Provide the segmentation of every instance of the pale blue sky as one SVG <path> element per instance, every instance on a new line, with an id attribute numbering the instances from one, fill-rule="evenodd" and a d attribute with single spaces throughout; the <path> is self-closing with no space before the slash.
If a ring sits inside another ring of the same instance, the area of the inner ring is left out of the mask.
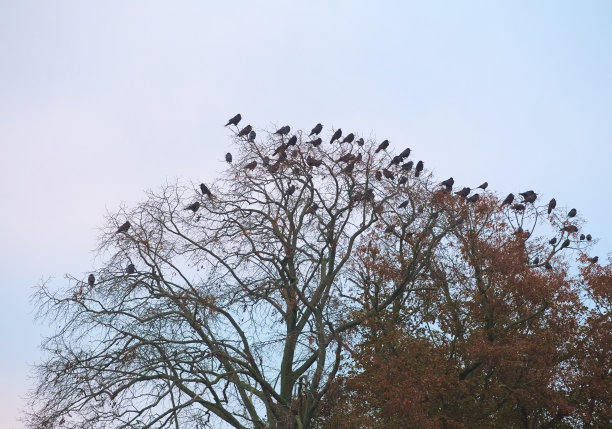
<path id="1" fill-rule="evenodd" d="M 61 285 L 63 273 L 84 274 L 98 263 L 92 251 L 105 211 L 142 200 L 143 192 L 177 176 L 197 182 L 214 180 L 230 138 L 222 125 L 239 111 L 245 124 L 271 129 L 277 124 L 310 129 L 316 122 L 390 140 L 396 148 L 407 147 L 443 180 L 452 175 L 458 185 L 476 186 L 486 179 L 499 195 L 531 189 L 557 199 L 560 206 L 575 207 L 588 220 L 587 230 L 600 239 L 595 251 L 602 257 L 612 250 L 612 200 L 608 184 L 612 182 L 612 3 L 547 1 L 467 2 L 298 2 L 112 1 L 0 1 L 0 270 L 4 276 L 0 286 L 0 428 L 21 427 L 15 420 L 28 384 L 28 365 L 40 359 L 37 347 L 45 328 L 32 321 L 33 309 L 28 301 L 32 286 L 43 277 Z"/>

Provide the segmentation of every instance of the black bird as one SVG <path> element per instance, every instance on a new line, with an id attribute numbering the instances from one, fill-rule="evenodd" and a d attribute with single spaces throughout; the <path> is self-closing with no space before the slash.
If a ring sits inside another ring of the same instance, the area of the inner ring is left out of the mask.
<path id="1" fill-rule="evenodd" d="M 588 258 L 587 257 L 587 261 L 593 264 L 597 263 L 599 258 L 597 257 L 599 256 L 594 256 L 596 257 Z"/>
<path id="2" fill-rule="evenodd" d="M 386 169 L 383 169 L 382 172 L 385 177 L 390 180 L 394 180 L 394 174 L 390 171 Z"/>
<path id="3" fill-rule="evenodd" d="M 480 186 L 476 187 L 484 190 L 486 190 L 486 189 L 488 186 L 488 182 L 486 182 L 482 183 Z"/>
<path id="4" fill-rule="evenodd" d="M 322 160 L 320 160 L 316 159 L 309 155 L 306 159 L 307 164 L 312 167 L 319 167 L 321 164 L 322 166 Z"/>
<path id="5" fill-rule="evenodd" d="M 479 194 L 475 194 L 465 200 L 469 203 L 473 203 L 477 202 L 480 196 Z"/>
<path id="6" fill-rule="evenodd" d="M 511 192 L 504 200 L 501 205 L 502 206 L 507 205 L 505 204 L 510 204 L 512 203 L 514 199 L 514 196 Z"/>
<path id="7" fill-rule="evenodd" d="M 238 134 L 238 137 L 246 136 L 247 135 L 252 131 L 252 126 L 250 125 L 248 125 L 242 129 Z"/>
<path id="8" fill-rule="evenodd" d="M 135 271 L 135 267 L 133 263 L 131 263 L 127 266 L 126 270 L 127 274 L 134 274 L 136 270 Z"/>
<path id="9" fill-rule="evenodd" d="M 580 240 L 582 241 L 585 240 L 585 234 L 581 234 L 580 236 Z"/>
<path id="10" fill-rule="evenodd" d="M 406 148 L 401 152 L 399 156 L 403 158 L 407 158 L 410 154 L 411 150 L 410 148 Z"/>
<path id="11" fill-rule="evenodd" d="M 297 136 L 295 135 L 293 135 L 289 140 L 287 143 L 287 147 L 289 146 L 296 145 L 297 143 Z"/>
<path id="12" fill-rule="evenodd" d="M 124 233 L 128 231 L 131 226 L 130 222 L 128 221 L 125 222 L 125 223 L 120 226 L 117 230 L 117 233 Z"/>
<path id="13" fill-rule="evenodd" d="M 342 134 L 342 130 L 340 128 L 336 130 L 332 136 L 331 141 L 330 139 L 330 144 L 334 142 L 334 141 L 339 139 L 340 138 Z"/>
<path id="14" fill-rule="evenodd" d="M 538 265 L 539 263 L 539 257 L 536 257 L 533 261 L 533 265 Z"/>
<path id="15" fill-rule="evenodd" d="M 418 162 L 415 169 L 415 177 L 419 177 L 420 174 L 424 167 L 423 161 L 418 161 Z"/>
<path id="16" fill-rule="evenodd" d="M 529 203 L 533 203 L 535 202 L 537 198 L 537 194 L 533 193 L 534 194 L 531 194 L 526 197 L 525 196 L 524 202 Z"/>
<path id="17" fill-rule="evenodd" d="M 568 213 L 568 217 L 575 217 L 577 213 L 577 210 L 574 208 L 572 208 Z"/>
<path id="18" fill-rule="evenodd" d="M 455 192 L 455 194 L 460 196 L 464 198 L 466 198 L 469 194 L 471 192 L 471 188 L 467 187 L 465 187 L 460 190 L 460 191 Z"/>
<path id="19" fill-rule="evenodd" d="M 89 286 L 93 287 L 95 284 L 95 278 L 94 274 L 89 274 L 88 278 L 88 282 Z"/>
<path id="20" fill-rule="evenodd" d="M 406 171 L 407 172 L 411 170 L 413 166 L 413 161 L 410 161 L 402 165 L 402 170 Z"/>
<path id="21" fill-rule="evenodd" d="M 406 200 L 400 204 L 399 207 L 401 209 L 406 208 L 408 206 L 409 202 L 409 200 Z"/>
<path id="22" fill-rule="evenodd" d="M 407 183 L 408 179 L 408 177 L 402 175 L 399 180 L 398 183 L 399 185 L 403 185 L 403 184 Z"/>
<path id="23" fill-rule="evenodd" d="M 312 205 L 308 207 L 308 208 L 305 212 L 305 214 L 315 214 L 316 210 L 320 209 L 317 203 L 312 203 Z"/>
<path id="24" fill-rule="evenodd" d="M 551 213 L 554 209 L 555 208 L 557 203 L 555 198 L 552 198 L 549 203 L 548 206 L 548 211 L 547 211 L 550 216 Z"/>
<path id="25" fill-rule="evenodd" d="M 592 238 L 591 234 L 587 234 L 586 236 L 586 240 L 589 241 L 593 240 L 592 239 Z"/>
<path id="26" fill-rule="evenodd" d="M 342 172 L 347 173 L 345 174 L 350 174 L 354 170 L 355 162 L 349 162 L 342 170 Z"/>
<path id="27" fill-rule="evenodd" d="M 200 186 L 201 191 L 203 195 L 207 196 L 210 198 L 212 198 L 212 195 L 209 189 L 205 184 L 201 183 Z"/>
<path id="28" fill-rule="evenodd" d="M 552 269 L 552 265 L 548 262 L 546 262 L 545 267 L 547 270 L 551 270 Z"/>
<path id="29" fill-rule="evenodd" d="M 271 160 L 270 157 L 266 156 L 264 156 L 263 159 L 263 165 L 267 167 L 268 166 L 269 166 Z"/>
<path id="30" fill-rule="evenodd" d="M 570 241 L 571 240 L 567 239 L 562 243 L 561 248 L 562 249 L 568 247 L 570 245 Z"/>
<path id="31" fill-rule="evenodd" d="M 526 207 L 525 206 L 525 205 L 519 203 L 515 203 L 511 208 L 516 211 L 524 211 Z"/>
<path id="32" fill-rule="evenodd" d="M 256 136 L 256 132 L 253 130 L 252 132 L 251 130 L 248 136 L 248 141 L 253 142 L 255 140 Z"/>
<path id="33" fill-rule="evenodd" d="M 395 229 L 395 227 L 394 225 L 390 225 L 385 229 L 384 233 L 387 234 L 393 233 Z"/>
<path id="34" fill-rule="evenodd" d="M 184 208 L 184 210 L 190 210 L 194 212 L 192 213 L 196 213 L 200 207 L 200 202 L 195 202 Z"/>
<path id="35" fill-rule="evenodd" d="M 245 169 L 250 170 L 254 170 L 257 165 L 257 161 L 252 161 L 244 166 Z"/>
<path id="36" fill-rule="evenodd" d="M 364 140 L 365 139 L 361 138 L 356 141 L 356 142 L 359 146 L 363 146 L 364 144 Z"/>
<path id="37" fill-rule="evenodd" d="M 286 150 L 287 149 L 287 145 L 283 143 L 280 146 L 275 149 L 272 156 L 274 156 Z"/>
<path id="38" fill-rule="evenodd" d="M 310 131 L 312 132 L 308 135 L 311 136 L 314 134 L 317 135 L 322 131 L 323 127 L 321 123 L 319 123 Z"/>
<path id="39" fill-rule="evenodd" d="M 274 134 L 277 135 L 287 135 L 290 131 L 290 126 L 286 125 L 277 130 Z"/>
<path id="40" fill-rule="evenodd" d="M 291 184 L 287 189 L 285 193 L 287 196 L 291 196 L 294 193 L 296 189 L 295 185 Z"/>
<path id="41" fill-rule="evenodd" d="M 389 141 L 388 140 L 384 140 L 377 148 L 375 151 L 376 154 L 382 150 L 386 150 L 389 145 Z"/>
<path id="42" fill-rule="evenodd" d="M 553 238 L 550 240 L 549 239 L 549 244 L 554 245 L 557 243 L 557 238 L 555 237 Z"/>
<path id="43" fill-rule="evenodd" d="M 343 155 L 335 162 L 347 162 L 351 161 L 355 157 L 354 155 L 350 153 L 347 153 Z"/>
<path id="44" fill-rule="evenodd" d="M 342 141 L 342 143 L 352 143 L 355 137 L 353 133 L 349 133 Z"/>
<path id="45" fill-rule="evenodd" d="M 534 198 L 532 197 L 535 196 L 537 197 L 537 195 L 533 190 L 529 190 L 518 194 L 522 196 L 525 201 L 527 201 L 529 197 L 530 198 Z"/>
<path id="46" fill-rule="evenodd" d="M 227 152 L 229 153 L 226 153 L 225 158 L 226 162 L 231 163 L 232 163 L 232 157 L 231 153 Z"/>
<path id="47" fill-rule="evenodd" d="M 239 114 L 237 114 L 229 120 L 227 124 L 224 126 L 233 125 L 237 126 L 241 119 L 241 115 Z"/>
<path id="48" fill-rule="evenodd" d="M 453 185 L 454 185 L 454 181 L 453 177 L 450 177 L 450 178 L 440 183 L 440 184 L 449 190 L 451 190 Z"/>
<path id="49" fill-rule="evenodd" d="M 403 158 L 402 157 L 398 155 L 393 157 L 391 162 L 390 162 L 389 166 L 394 165 L 399 165 L 403 160 Z"/>
<path id="50" fill-rule="evenodd" d="M 314 140 L 309 141 L 308 143 L 312 144 L 314 147 L 318 147 L 322 142 L 322 140 L 320 137 Z"/>
<path id="51" fill-rule="evenodd" d="M 561 227 L 561 232 L 562 231 L 570 233 L 574 233 L 578 231 L 578 227 L 574 225 L 567 225 L 562 228 Z"/>
<path id="52" fill-rule="evenodd" d="M 375 174 L 375 178 L 379 181 L 382 180 L 382 175 L 381 171 L 377 170 Z"/>

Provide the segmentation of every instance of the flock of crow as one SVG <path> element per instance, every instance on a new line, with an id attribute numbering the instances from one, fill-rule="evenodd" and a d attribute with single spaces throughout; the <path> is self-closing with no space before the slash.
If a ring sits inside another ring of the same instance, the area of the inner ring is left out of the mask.
<path id="1" fill-rule="evenodd" d="M 418 178 L 424 168 L 424 161 L 418 161 L 415 167 L 413 161 L 404 162 L 410 155 L 411 149 L 406 147 L 399 155 L 393 157 L 389 166 L 400 166 L 402 174 L 408 173 L 414 168 L 414 176 Z M 513 210 L 518 213 L 526 211 L 527 204 L 534 204 L 538 196 L 532 189 L 518 194 L 522 197 L 522 202 L 515 202 L 515 197 L 512 192 L 502 201 L 501 208 L 507 205 Z M 287 159 L 286 150 L 297 144 L 297 136 L 293 135 L 273 152 L 273 156 L 278 156 L 276 163 L 271 163 L 270 157 L 264 157 L 263 162 L 268 169 L 275 171 L 283 161 Z M 480 197 L 480 193 L 469 194 L 475 189 L 485 190 L 489 184 L 485 182 L 475 188 L 465 187 L 453 193 L 463 198 L 469 203 L 476 203 Z M 355 135 L 350 133 L 342 138 L 342 131 L 339 127 L 333 134 L 330 140 L 330 145 L 336 141 L 340 143 L 357 143 L 360 147 L 365 144 L 363 137 L 355 140 Z M 352 172 L 356 163 L 361 161 L 361 152 L 357 155 L 348 152 L 336 161 L 346 163 L 342 170 L 345 174 Z M 567 238 L 559 245 L 562 250 L 571 245 L 569 234 L 578 232 L 578 227 L 566 221 L 560 231 L 567 234 Z M 322 139 L 319 135 L 323 129 L 323 125 L 319 122 L 310 132 L 309 137 L 315 137 L 307 143 L 317 147 L 322 144 Z M 256 139 L 256 132 L 250 124 L 238 131 L 237 136 L 252 142 Z M 395 174 L 387 168 L 375 172 L 376 179 L 380 181 L 384 177 L 390 180 L 395 180 Z M 454 178 L 450 178 L 439 183 L 446 192 L 451 192 L 454 184 Z M 537 256 L 531 263 L 535 266 L 543 266 L 547 269 L 552 269 L 549 259 L 541 262 Z M 368 189 L 363 193 L 354 196 L 354 201 L 374 197 L 372 190 Z M 310 167 L 317 167 L 322 164 L 322 160 L 316 159 L 309 155 L 305 160 Z M 291 129 L 289 125 L 285 125 L 277 130 L 273 135 L 287 136 Z M 230 119 L 225 126 L 233 125 L 237 128 L 242 118 L 240 113 Z M 130 222 L 126 221 L 117 229 L 116 233 L 127 233 L 131 226 Z M 210 189 L 203 183 L 199 185 L 203 196 L 213 197 Z M 195 213 L 200 209 L 201 203 L 197 201 L 184 208 Z M 556 207 L 557 201 L 553 197 L 548 204 L 547 212 L 549 216 Z M 377 146 L 375 153 L 386 150 L 389 146 L 389 141 L 385 140 Z M 306 214 L 313 214 L 320 208 L 316 202 L 306 209 Z M 244 165 L 245 170 L 254 170 L 259 164 L 254 160 Z M 592 241 L 592 235 L 580 234 L 579 241 Z M 135 266 L 131 262 L 126 269 L 127 274 L 132 274 L 136 272 Z M 577 210 L 573 207 L 567 214 L 568 219 L 577 216 Z M 296 189 L 294 185 L 289 185 L 285 193 L 290 196 Z M 95 276 L 90 274 L 87 281 L 90 286 L 95 285 Z M 232 154 L 228 152 L 225 156 L 226 163 L 232 163 L 233 159 Z M 398 184 L 402 185 L 409 179 L 403 175 L 399 179 Z M 586 259 L 591 263 L 598 263 L 598 256 Z M 556 237 L 549 241 L 550 245 L 555 246 L 558 242 Z M 406 208 L 410 201 L 405 201 L 398 206 L 401 208 Z M 517 233 L 523 233 L 522 228 L 518 228 Z"/>

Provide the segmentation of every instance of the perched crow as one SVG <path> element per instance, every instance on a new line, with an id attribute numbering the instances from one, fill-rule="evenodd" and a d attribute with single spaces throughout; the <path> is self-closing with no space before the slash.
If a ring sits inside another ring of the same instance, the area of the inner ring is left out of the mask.
<path id="1" fill-rule="evenodd" d="M 263 159 L 263 165 L 267 167 L 268 166 L 269 166 L 271 160 L 270 157 L 266 156 L 264 156 Z"/>
<path id="2" fill-rule="evenodd" d="M 562 228 L 561 227 L 561 231 L 564 231 L 570 233 L 574 233 L 578 231 L 578 227 L 574 225 L 567 225 Z"/>
<path id="3" fill-rule="evenodd" d="M 312 167 L 319 167 L 321 164 L 322 166 L 322 160 L 320 160 L 316 159 L 309 155 L 306 159 L 307 164 Z"/>
<path id="4" fill-rule="evenodd" d="M 254 170 L 257 165 L 257 161 L 252 161 L 244 166 L 245 169 L 250 170 Z"/>
<path id="5" fill-rule="evenodd" d="M 420 174 L 424 167 L 423 161 L 418 161 L 418 162 L 415 169 L 415 177 L 419 177 Z"/>
<path id="6" fill-rule="evenodd" d="M 516 211 L 524 211 L 526 207 L 525 206 L 525 205 L 519 203 L 515 203 L 511 208 Z"/>
<path id="7" fill-rule="evenodd" d="M 277 130 L 274 134 L 277 135 L 287 135 L 290 131 L 290 126 L 286 125 Z"/>
<path id="8" fill-rule="evenodd" d="M 562 249 L 568 247 L 570 245 L 570 241 L 571 240 L 567 239 L 562 243 L 561 248 Z"/>
<path id="9" fill-rule="evenodd" d="M 334 141 L 339 139 L 340 138 L 342 134 L 342 130 L 340 128 L 336 130 L 332 136 L 331 141 L 330 139 L 330 144 L 334 142 Z"/>
<path id="10" fill-rule="evenodd" d="M 539 263 L 539 257 L 536 257 L 533 261 L 533 265 L 538 265 Z"/>
<path id="11" fill-rule="evenodd" d="M 308 208 L 305 212 L 305 214 L 315 214 L 316 210 L 320 209 L 317 203 L 312 203 L 312 205 L 308 207 Z"/>
<path id="12" fill-rule="evenodd" d="M 352 203 L 356 203 L 362 201 L 364 196 L 362 192 L 358 191 L 357 191 L 350 195 L 349 201 Z"/>
<path id="13" fill-rule="evenodd" d="M 352 143 L 355 137 L 353 133 L 351 133 L 346 136 L 345 137 L 342 141 L 342 143 Z"/>
<path id="14" fill-rule="evenodd" d="M 356 157 L 355 158 L 355 162 L 361 162 L 362 160 L 362 153 L 358 153 Z"/>
<path id="15" fill-rule="evenodd" d="M 319 123 L 310 131 L 312 132 L 308 135 L 311 136 L 314 134 L 317 135 L 322 131 L 323 127 L 321 123 Z"/>
<path id="16" fill-rule="evenodd" d="M 296 189 L 295 185 L 291 184 L 287 189 L 285 193 L 287 196 L 291 196 L 294 193 Z"/>
<path id="17" fill-rule="evenodd" d="M 597 257 L 599 256 L 594 256 L 596 257 L 588 258 L 587 257 L 587 261 L 593 264 L 597 263 L 599 258 Z"/>
<path id="18" fill-rule="evenodd" d="M 374 199 L 375 198 L 373 189 L 369 188 L 367 188 L 364 193 L 364 198 L 368 200 L 373 201 Z"/>
<path id="19" fill-rule="evenodd" d="M 200 207 L 200 202 L 195 202 L 184 208 L 184 210 L 189 210 L 193 211 L 193 213 L 197 212 Z"/>
<path id="20" fill-rule="evenodd" d="M 128 221 L 125 222 L 125 223 L 120 226 L 117 230 L 117 233 L 124 233 L 128 231 L 131 226 L 130 222 Z"/>
<path id="21" fill-rule="evenodd" d="M 351 161 L 355 157 L 354 155 L 350 153 L 347 153 L 343 155 L 335 162 L 347 162 Z"/>
<path id="22" fill-rule="evenodd" d="M 482 183 L 480 186 L 476 187 L 484 190 L 486 190 L 486 189 L 488 186 L 488 182 L 486 182 Z"/>
<path id="23" fill-rule="evenodd" d="M 239 132 L 238 137 L 246 136 L 247 135 L 252 131 L 252 126 L 250 125 L 248 125 L 245 127 Z"/>
<path id="24" fill-rule="evenodd" d="M 525 196 L 524 202 L 529 203 L 533 203 L 535 202 L 537 198 L 537 194 L 533 193 L 534 194 L 531 194 L 526 197 Z"/>
<path id="25" fill-rule="evenodd" d="M 312 144 L 314 147 L 318 147 L 322 142 L 322 140 L 320 137 L 314 140 L 309 141 L 308 143 Z"/>
<path id="26" fill-rule="evenodd" d="M 545 267 L 547 270 L 551 270 L 552 268 L 552 264 L 551 266 L 550 262 L 546 262 Z"/>
<path id="27" fill-rule="evenodd" d="M 239 114 L 237 114 L 229 120 L 227 124 L 224 126 L 233 125 L 237 126 L 241 119 L 241 115 Z"/>
<path id="28" fill-rule="evenodd" d="M 554 209 L 555 208 L 557 203 L 555 198 L 552 198 L 549 203 L 548 206 L 548 211 L 547 211 L 550 216 L 551 213 Z"/>
<path id="29" fill-rule="evenodd" d="M 391 162 L 390 162 L 389 166 L 394 165 L 399 165 L 403 160 L 403 158 L 402 157 L 398 155 L 393 157 Z"/>
<path id="30" fill-rule="evenodd" d="M 403 185 L 403 184 L 407 183 L 408 179 L 408 177 L 402 175 L 399 180 L 398 183 L 399 185 Z"/>
<path id="31" fill-rule="evenodd" d="M 403 158 L 407 158 L 410 154 L 411 150 L 410 148 L 406 148 L 401 152 L 399 156 Z"/>
<path id="32" fill-rule="evenodd" d="M 582 241 L 585 240 L 585 234 L 581 234 L 580 236 L 580 240 Z"/>
<path id="33" fill-rule="evenodd" d="M 232 157 L 231 153 L 227 152 L 229 153 L 226 153 L 225 158 L 226 162 L 231 163 L 232 163 Z"/>
<path id="34" fill-rule="evenodd" d="M 557 243 L 557 238 L 555 237 L 553 238 L 550 240 L 549 239 L 549 244 L 554 245 Z"/>
<path id="35" fill-rule="evenodd" d="M 89 286 L 93 287 L 95 284 L 95 278 L 94 274 L 89 274 L 88 278 L 88 282 Z"/>
<path id="36" fill-rule="evenodd" d="M 586 236 L 586 240 L 589 241 L 593 240 L 592 239 L 592 238 L 591 234 L 587 234 Z"/>
<path id="37" fill-rule="evenodd" d="M 385 177 L 390 180 L 394 180 L 394 174 L 390 171 L 386 169 L 383 169 L 382 172 Z"/>
<path id="38" fill-rule="evenodd" d="M 285 151 L 287 149 L 287 145 L 283 143 L 281 145 L 276 148 L 272 155 L 273 157 L 281 152 Z"/>
<path id="39" fill-rule="evenodd" d="M 205 184 L 201 183 L 200 186 L 201 191 L 203 195 L 208 196 L 210 199 L 212 196 L 212 195 L 209 189 Z"/>
<path id="40" fill-rule="evenodd" d="M 253 142 L 255 140 L 256 136 L 256 132 L 253 130 L 252 132 L 251 130 L 248 136 L 248 141 Z"/>
<path id="41" fill-rule="evenodd" d="M 440 185 L 441 185 L 450 190 L 452 187 L 454 183 L 454 181 L 453 177 L 450 177 L 450 178 L 440 183 Z"/>
<path id="42" fill-rule="evenodd" d="M 359 146 L 363 146 L 364 144 L 364 140 L 365 139 L 361 138 L 356 141 L 356 142 Z"/>
<path id="43" fill-rule="evenodd" d="M 466 198 L 469 194 L 471 192 L 471 188 L 467 187 L 465 187 L 460 190 L 460 191 L 455 192 L 455 194 L 460 196 L 464 198 Z"/>
<path id="44" fill-rule="evenodd" d="M 135 267 L 133 263 L 131 263 L 127 266 L 126 270 L 127 274 L 134 274 L 136 270 L 135 271 Z"/>
<path id="45" fill-rule="evenodd" d="M 355 162 L 349 162 L 342 170 L 342 172 L 347 173 L 345 174 L 350 174 L 354 170 Z"/>
<path id="46" fill-rule="evenodd" d="M 409 200 L 406 200 L 400 204 L 399 207 L 401 209 L 406 208 L 408 206 L 409 202 Z"/>
<path id="47" fill-rule="evenodd" d="M 389 145 L 389 141 L 388 140 L 384 140 L 377 148 L 375 151 L 376 154 L 382 150 L 386 150 Z"/>
<path id="48" fill-rule="evenodd" d="M 287 143 L 287 147 L 292 146 L 297 144 L 297 136 L 295 135 L 293 135 L 289 140 Z"/>
<path id="49" fill-rule="evenodd" d="M 480 196 L 479 194 L 475 194 L 465 200 L 469 203 L 473 203 L 477 202 Z"/>
<path id="50" fill-rule="evenodd" d="M 375 174 L 375 178 L 379 181 L 382 180 L 382 175 L 381 171 L 377 170 Z"/>
<path id="51" fill-rule="evenodd" d="M 393 233 L 395 229 L 395 227 L 394 225 L 390 225 L 385 229 L 384 233 L 387 234 Z"/>
<path id="52" fill-rule="evenodd" d="M 514 196 L 511 192 L 504 200 L 501 205 L 502 206 L 507 205 L 505 204 L 510 204 L 512 203 L 514 199 Z"/>
<path id="53" fill-rule="evenodd" d="M 574 208 L 572 208 L 568 213 L 567 217 L 575 217 L 577 213 L 577 210 Z"/>
<path id="54" fill-rule="evenodd" d="M 407 172 L 411 170 L 413 166 L 413 161 L 410 161 L 402 165 L 402 170 L 406 171 Z"/>

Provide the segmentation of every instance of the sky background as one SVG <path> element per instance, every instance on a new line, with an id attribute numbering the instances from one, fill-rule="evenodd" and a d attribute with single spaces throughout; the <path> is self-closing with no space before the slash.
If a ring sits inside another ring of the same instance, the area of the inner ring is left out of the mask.
<path id="1" fill-rule="evenodd" d="M 44 279 L 59 287 L 65 273 L 84 276 L 100 262 L 93 251 L 104 216 L 124 203 L 131 206 L 144 199 L 144 191 L 174 179 L 212 182 L 222 168 L 231 133 L 223 125 L 238 112 L 259 131 L 290 123 L 292 128 L 309 130 L 320 121 L 328 132 L 333 127 L 390 142 L 397 149 L 407 148 L 442 180 L 454 176 L 457 186 L 476 186 L 486 180 L 500 196 L 533 188 L 545 200 L 555 196 L 560 207 L 575 207 L 587 221 L 586 230 L 599 240 L 593 253 L 602 257 L 612 252 L 612 193 L 612 1 L 409 2 L 315 1 L 300 2 L 186 1 L 0 1 L 0 319 L 0 428 L 20 428 L 17 419 L 30 383 L 30 366 L 42 359 L 38 346 L 48 327 L 35 320 L 30 297 L 34 286 Z"/>

